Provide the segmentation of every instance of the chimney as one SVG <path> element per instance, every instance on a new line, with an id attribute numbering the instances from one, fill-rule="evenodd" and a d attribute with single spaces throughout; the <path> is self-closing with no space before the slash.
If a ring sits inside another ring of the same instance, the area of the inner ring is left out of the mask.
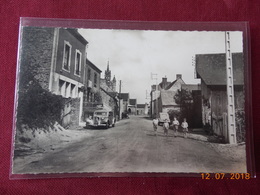
<path id="1" fill-rule="evenodd" d="M 182 79 L 182 74 L 176 74 L 176 81 L 178 79 Z"/>
<path id="2" fill-rule="evenodd" d="M 155 91 L 156 89 L 156 85 L 152 85 L 151 87 L 152 91 Z"/>
<path id="3" fill-rule="evenodd" d="M 165 84 L 167 83 L 167 78 L 165 77 L 163 78 L 162 79 L 162 83 Z"/>

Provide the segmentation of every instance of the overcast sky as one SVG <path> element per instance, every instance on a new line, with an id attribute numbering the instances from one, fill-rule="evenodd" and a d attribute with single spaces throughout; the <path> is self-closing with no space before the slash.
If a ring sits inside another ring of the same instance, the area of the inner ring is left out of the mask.
<path id="1" fill-rule="evenodd" d="M 151 85 L 157 82 L 151 79 L 151 73 L 157 74 L 158 83 L 166 76 L 169 82 L 176 80 L 176 74 L 182 74 L 183 81 L 187 84 L 193 84 L 200 83 L 200 79 L 195 79 L 194 72 L 195 70 L 192 64 L 192 57 L 196 54 L 225 53 L 225 36 L 224 32 L 194 31 L 151 31 L 129 30 L 78 29 L 85 39 L 89 42 L 87 50 L 87 58 L 94 63 L 98 68 L 102 70 L 101 78 L 104 78 L 104 73 L 107 67 L 108 59 L 113 78 L 114 74 L 117 80 L 117 91 L 119 87 L 119 80 L 122 80 L 122 87 L 121 91 L 124 93 L 130 93 L 130 98 L 137 98 L 137 104 L 149 102 L 149 99 L 146 99 L 146 91 L 149 93 L 151 89 Z M 231 32 L 231 52 L 242 52 L 242 32 Z"/>

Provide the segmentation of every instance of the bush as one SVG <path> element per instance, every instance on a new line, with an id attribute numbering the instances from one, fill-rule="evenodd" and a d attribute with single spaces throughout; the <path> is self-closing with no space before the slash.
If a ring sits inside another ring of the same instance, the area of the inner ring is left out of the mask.
<path id="1" fill-rule="evenodd" d="M 44 129 L 44 131 L 48 131 L 50 126 L 53 126 L 56 121 L 59 122 L 61 121 L 61 113 L 64 106 L 64 99 L 60 96 L 54 94 L 44 89 L 33 79 L 21 86 L 18 95 L 17 121 L 17 129 L 22 132 L 22 125 L 34 130 L 39 129 Z"/>
<path id="2" fill-rule="evenodd" d="M 175 116 L 178 120 L 180 120 L 181 114 L 181 112 L 177 110 L 172 110 L 172 109 L 168 111 L 169 117 L 172 122 Z"/>

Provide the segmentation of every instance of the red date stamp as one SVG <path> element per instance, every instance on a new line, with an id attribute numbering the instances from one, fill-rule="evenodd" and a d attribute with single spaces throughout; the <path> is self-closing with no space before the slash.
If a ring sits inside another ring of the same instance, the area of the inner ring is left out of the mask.
<path id="1" fill-rule="evenodd" d="M 242 179 L 249 180 L 251 177 L 249 173 L 201 173 L 201 179 L 206 180 L 214 179 L 219 180 L 227 179 L 234 180 L 238 180 Z"/>

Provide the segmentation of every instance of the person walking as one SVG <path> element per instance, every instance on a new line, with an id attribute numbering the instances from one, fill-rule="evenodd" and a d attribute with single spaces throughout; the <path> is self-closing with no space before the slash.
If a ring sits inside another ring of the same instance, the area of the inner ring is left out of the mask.
<path id="1" fill-rule="evenodd" d="M 155 135 L 157 135 L 157 130 L 159 121 L 158 118 L 154 118 L 153 121 L 153 127 Z"/>
<path id="2" fill-rule="evenodd" d="M 169 122 L 167 119 L 165 119 L 163 124 L 164 134 L 164 135 L 168 136 Z"/>
<path id="3" fill-rule="evenodd" d="M 174 119 L 172 123 L 174 132 L 174 137 L 178 136 L 177 135 L 179 124 L 179 122 L 175 116 Z"/>
<path id="4" fill-rule="evenodd" d="M 184 118 L 184 120 L 181 125 L 183 129 L 184 138 L 187 138 L 188 128 L 188 123 L 186 122 L 186 118 Z"/>

